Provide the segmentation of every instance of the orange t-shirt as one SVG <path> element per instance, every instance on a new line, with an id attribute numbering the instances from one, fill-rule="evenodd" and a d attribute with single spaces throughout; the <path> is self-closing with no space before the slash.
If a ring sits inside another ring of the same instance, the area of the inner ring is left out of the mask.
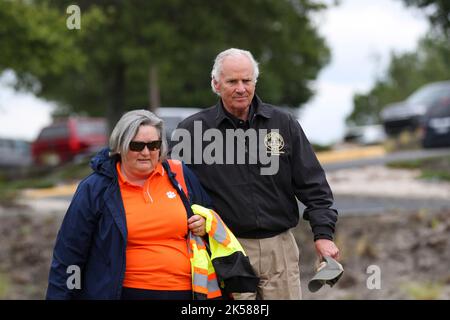
<path id="1" fill-rule="evenodd" d="M 125 210 L 127 227 L 128 232 L 126 254 L 126 269 L 123 287 L 157 290 L 191 290 L 192 286 L 191 279 L 191 268 L 186 240 L 187 230 L 187 216 L 185 208 L 176 190 L 171 184 L 165 171 L 161 164 L 155 168 L 143 187 L 134 185 L 127 181 L 120 170 L 120 162 L 117 166 L 119 184 Z"/>

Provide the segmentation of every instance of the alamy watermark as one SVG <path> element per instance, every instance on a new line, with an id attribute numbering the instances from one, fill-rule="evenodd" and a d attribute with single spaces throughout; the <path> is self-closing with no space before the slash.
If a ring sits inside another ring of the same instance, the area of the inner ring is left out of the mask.
<path id="1" fill-rule="evenodd" d="M 79 6 L 77 5 L 71 5 L 67 7 L 66 12 L 66 13 L 70 15 L 66 20 L 66 25 L 69 30 L 73 30 L 75 29 L 80 30 L 81 28 L 81 11 Z"/>
<path id="2" fill-rule="evenodd" d="M 67 278 L 66 283 L 66 285 L 69 290 L 77 289 L 81 289 L 81 270 L 79 266 L 75 265 L 69 265 L 67 268 L 66 273 L 71 275 Z"/>
<path id="3" fill-rule="evenodd" d="M 172 136 L 172 141 L 177 143 L 173 146 L 171 156 L 174 159 L 182 160 L 187 164 L 261 164 L 260 175 L 274 175 L 278 172 L 279 168 L 280 155 L 284 153 L 284 139 L 280 134 L 278 129 L 255 129 L 251 128 L 246 130 L 238 129 L 226 129 L 224 133 L 217 129 L 213 128 L 203 130 L 202 121 L 194 121 L 194 126 L 193 135 L 187 129 L 176 129 Z"/>
<path id="4" fill-rule="evenodd" d="M 373 290 L 375 289 L 380 290 L 381 288 L 381 268 L 377 265 L 369 265 L 366 270 L 366 273 L 371 275 L 367 278 L 366 283 L 366 285 L 369 290 Z"/>

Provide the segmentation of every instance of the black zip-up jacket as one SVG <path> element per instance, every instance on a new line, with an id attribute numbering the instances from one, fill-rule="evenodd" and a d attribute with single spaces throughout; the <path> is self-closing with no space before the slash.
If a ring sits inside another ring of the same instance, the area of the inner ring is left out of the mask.
<path id="1" fill-rule="evenodd" d="M 172 138 L 172 157 L 182 159 L 195 172 L 201 183 L 212 199 L 214 207 L 236 236 L 244 238 L 265 238 L 274 236 L 296 226 L 299 221 L 299 210 L 296 197 L 306 206 L 303 216 L 304 220 L 309 220 L 314 236 L 314 240 L 323 239 L 332 240 L 337 219 L 337 211 L 332 208 L 333 196 L 323 170 L 299 123 L 288 113 L 263 102 L 255 94 L 247 123 L 234 118 L 226 112 L 220 100 L 216 105 L 189 117 L 180 123 Z M 241 126 L 249 136 L 254 132 L 258 139 L 235 139 L 235 145 L 230 147 L 227 135 L 236 131 Z M 265 152 L 266 156 L 272 154 L 273 163 L 279 160 L 279 167 L 275 174 L 262 175 L 262 169 L 276 165 L 268 165 L 258 152 Z M 269 133 L 278 130 L 279 135 L 266 136 L 265 131 Z M 245 161 L 237 161 L 245 152 Z M 214 128 L 219 130 L 205 131 Z"/>

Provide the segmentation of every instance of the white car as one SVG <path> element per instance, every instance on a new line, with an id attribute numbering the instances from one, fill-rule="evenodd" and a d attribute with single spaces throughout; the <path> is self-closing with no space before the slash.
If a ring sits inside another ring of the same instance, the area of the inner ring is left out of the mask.
<path id="1" fill-rule="evenodd" d="M 171 107 L 159 107 L 155 112 L 157 116 L 164 120 L 165 127 L 167 140 L 170 142 L 171 135 L 176 128 L 179 123 L 186 118 L 202 110 L 201 108 L 193 108 Z"/>
<path id="2" fill-rule="evenodd" d="M 0 138 L 0 169 L 11 168 L 25 167 L 31 165 L 32 161 L 30 147 L 30 143 L 26 141 L 17 139 Z"/>
<path id="3" fill-rule="evenodd" d="M 369 125 L 363 126 L 351 127 L 347 128 L 344 139 L 347 142 L 355 142 L 362 145 L 370 145 L 379 144 L 383 143 L 386 139 L 386 135 L 382 125 Z"/>

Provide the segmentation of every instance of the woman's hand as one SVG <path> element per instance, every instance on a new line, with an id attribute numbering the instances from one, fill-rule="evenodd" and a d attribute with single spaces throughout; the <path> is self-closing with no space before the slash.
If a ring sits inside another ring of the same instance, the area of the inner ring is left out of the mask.
<path id="1" fill-rule="evenodd" d="M 194 215 L 188 219 L 188 227 L 191 232 L 196 236 L 202 236 L 206 235 L 206 222 L 204 218 L 202 216 L 198 215 Z"/>

